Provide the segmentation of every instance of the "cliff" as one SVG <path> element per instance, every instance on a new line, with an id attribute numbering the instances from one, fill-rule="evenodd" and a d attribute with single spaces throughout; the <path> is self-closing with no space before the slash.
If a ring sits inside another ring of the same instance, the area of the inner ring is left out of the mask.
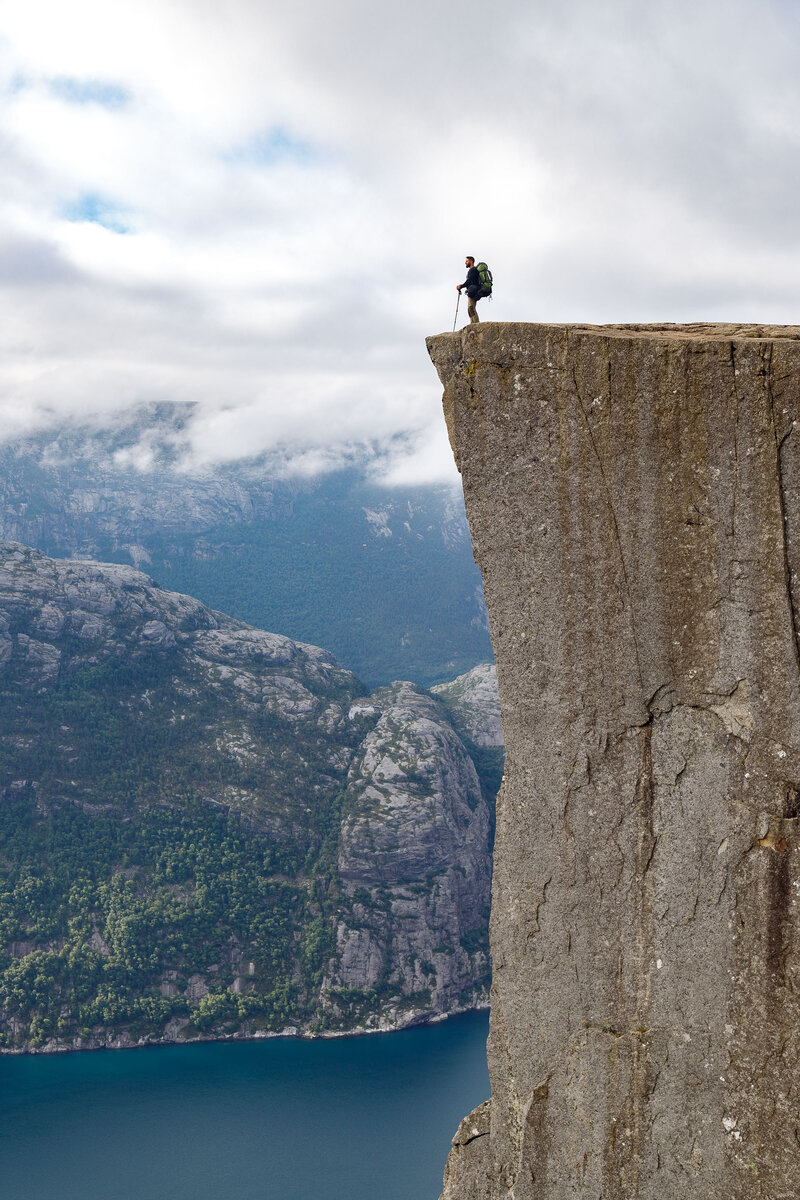
<path id="1" fill-rule="evenodd" d="M 444 1195 L 462 1200 L 664 1200 L 787 1200 L 800 1194 L 800 994 L 797 895 L 800 888 L 800 674 L 798 654 L 800 559 L 800 329 L 723 325 L 605 327 L 483 324 L 427 342 L 444 389 L 444 406 L 489 609 L 506 745 L 505 779 L 498 801 L 491 937 L 494 970 L 489 1060 L 493 1097 L 460 1126 L 448 1161 Z"/>
<path id="2" fill-rule="evenodd" d="M 409 683 L 398 683 L 372 693 L 381 715 L 364 739 L 350 769 L 337 863 L 343 897 L 336 932 L 337 958 L 324 986 L 331 1005 L 336 1006 L 340 988 L 384 989 L 389 978 L 403 978 L 405 991 L 430 1010 L 446 1012 L 479 1005 L 490 976 L 487 935 L 490 882 L 489 814 L 473 764 L 454 730 L 443 720 L 441 706 L 430 695 Z M 394 1017 L 390 1007 L 383 1020 Z"/>
<path id="3" fill-rule="evenodd" d="M 132 567 L 52 559 L 17 543 L 0 543 L 0 1049 L 79 1047 L 294 1030 L 317 1032 L 391 1028 L 485 1003 L 488 983 L 489 807 L 472 760 L 441 701 L 411 684 L 399 683 L 370 693 L 325 650 L 237 622 L 188 596 L 166 591 Z"/>

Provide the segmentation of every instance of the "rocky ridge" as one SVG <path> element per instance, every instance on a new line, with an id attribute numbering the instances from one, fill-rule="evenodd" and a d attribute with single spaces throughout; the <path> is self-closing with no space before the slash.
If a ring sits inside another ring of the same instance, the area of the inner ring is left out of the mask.
<path id="1" fill-rule="evenodd" d="M 409 683 L 398 683 L 371 694 L 381 716 L 364 739 L 349 771 L 346 810 L 339 843 L 338 873 L 347 908 L 339 917 L 336 931 L 337 959 L 325 983 L 332 1004 L 337 993 L 352 988 L 377 989 L 395 974 L 402 974 L 406 988 L 426 998 L 435 1011 L 447 1011 L 482 1001 L 474 979 L 488 979 L 488 900 L 490 888 L 489 814 L 472 762 L 454 730 L 443 720 L 441 706 L 427 693 Z M 476 900 L 484 905 L 466 917 Z"/>
<path id="2" fill-rule="evenodd" d="M 266 471 L 191 471 L 178 469 L 184 430 L 193 413 L 194 405 L 163 403 L 132 411 L 129 420 L 114 429 L 75 427 L 28 437 L 0 446 L 0 538 L 51 550 L 60 554 L 97 559 L 111 550 L 123 550 L 136 566 L 149 561 L 148 544 L 155 533 L 169 545 L 186 536 L 239 522 L 287 516 L 301 484 L 278 479 Z"/>
<path id="3" fill-rule="evenodd" d="M 142 1041 L 293 1030 L 326 1032 L 395 1027 L 485 1003 L 489 976 L 486 930 L 489 888 L 488 806 L 471 758 L 440 701 L 408 682 L 370 693 L 325 650 L 247 626 L 184 596 L 164 590 L 132 567 L 53 559 L 15 542 L 0 548 L 0 1029 L 8 1049 L 133 1044 Z"/>

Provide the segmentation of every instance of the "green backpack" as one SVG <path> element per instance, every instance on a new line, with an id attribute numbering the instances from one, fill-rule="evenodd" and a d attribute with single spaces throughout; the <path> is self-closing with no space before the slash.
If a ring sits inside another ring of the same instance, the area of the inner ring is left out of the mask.
<path id="1" fill-rule="evenodd" d="M 481 262 L 477 264 L 483 296 L 490 296 L 492 292 L 492 282 L 493 284 L 492 274 L 485 262 Z"/>

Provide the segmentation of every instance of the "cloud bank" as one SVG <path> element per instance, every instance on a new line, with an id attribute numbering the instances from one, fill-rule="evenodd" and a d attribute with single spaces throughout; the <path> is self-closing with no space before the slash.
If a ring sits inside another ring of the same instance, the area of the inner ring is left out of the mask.
<path id="1" fill-rule="evenodd" d="M 800 23 L 794 5 L 767 0 L 679 1 L 668 7 L 619 0 L 507 1 L 491 10 L 473 1 L 377 6 L 358 0 L 289 8 L 272 0 L 137 0 L 109 6 L 96 0 L 31 0 L 6 10 L 0 23 L 0 438 L 81 416 L 108 422 L 128 406 L 162 400 L 195 401 L 190 453 L 199 465 L 277 451 L 314 470 L 364 451 L 395 481 L 448 478 L 453 471 L 439 408 L 440 389 L 424 352 L 423 336 L 451 327 L 465 252 L 488 260 L 495 274 L 497 297 L 482 306 L 484 320 L 627 321 L 721 319 L 800 323 L 800 249 L 796 228 Z"/>

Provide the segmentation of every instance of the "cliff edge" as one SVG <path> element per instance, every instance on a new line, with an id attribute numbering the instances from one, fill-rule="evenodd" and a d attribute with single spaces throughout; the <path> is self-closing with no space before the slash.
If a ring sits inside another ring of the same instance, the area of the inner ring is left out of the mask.
<path id="1" fill-rule="evenodd" d="M 494 969 L 489 1059 L 493 1098 L 459 1128 L 447 1166 L 444 1196 L 467 1200 L 695 1200 L 785 1200 L 800 1195 L 800 997 L 798 914 L 800 823 L 800 328 L 727 325 L 593 326 L 482 324 L 427 340 L 444 389 L 444 406 L 489 609 L 506 743 L 505 778 L 498 801 L 491 937 Z"/>

